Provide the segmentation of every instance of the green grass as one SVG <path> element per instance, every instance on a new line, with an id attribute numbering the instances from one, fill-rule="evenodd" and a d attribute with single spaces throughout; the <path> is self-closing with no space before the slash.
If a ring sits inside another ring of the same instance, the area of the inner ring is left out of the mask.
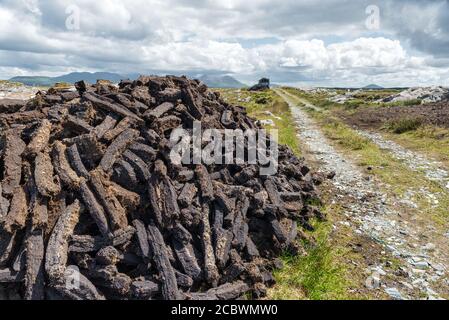
<path id="1" fill-rule="evenodd" d="M 246 108 L 248 115 L 258 120 L 266 120 L 270 119 L 274 122 L 274 126 L 265 126 L 265 130 L 278 129 L 278 143 L 289 146 L 298 157 L 301 153 L 297 137 L 297 129 L 292 115 L 288 106 L 282 98 L 276 95 L 273 91 L 269 90 L 261 92 L 252 92 L 245 89 L 236 90 L 234 89 L 222 89 L 218 90 L 226 101 L 232 104 L 244 106 Z"/>
<path id="2" fill-rule="evenodd" d="M 426 125 L 422 125 L 414 131 L 408 131 L 404 133 L 400 134 L 386 133 L 386 137 L 411 150 L 425 154 L 441 162 L 449 169 L 449 129 Z"/>
<path id="3" fill-rule="evenodd" d="M 369 140 L 357 134 L 355 134 L 344 125 L 341 123 L 336 121 L 332 121 L 324 125 L 325 130 L 329 133 L 332 132 L 333 139 L 337 140 L 339 144 L 345 148 L 352 150 L 362 150 L 366 148 L 369 143 Z"/>
<path id="4" fill-rule="evenodd" d="M 394 133 L 399 134 L 411 131 L 416 131 L 423 124 L 423 120 L 419 118 L 403 118 L 401 119 L 396 119 L 389 121 L 384 125 L 384 129 L 388 130 Z"/>
<path id="5" fill-rule="evenodd" d="M 440 144 L 442 141 L 440 140 L 442 140 L 449 137 L 449 130 L 444 128 L 440 128 L 435 126 L 425 125 L 419 127 L 416 131 L 416 137 L 423 138 L 429 138 L 435 140 L 439 140 Z"/>
<path id="6" fill-rule="evenodd" d="M 363 168 L 371 167 L 373 169 L 367 173 L 378 178 L 389 188 L 382 190 L 392 197 L 397 196 L 401 197 L 410 190 L 426 190 L 436 195 L 439 202 L 436 206 L 430 204 L 424 192 L 417 192 L 412 199 L 419 207 L 419 215 L 425 220 L 430 218 L 440 226 L 447 226 L 449 199 L 449 195 L 446 189 L 435 182 L 431 181 L 425 177 L 424 173 L 411 171 L 405 164 L 380 148 L 375 144 L 360 135 L 334 115 L 334 110 L 325 110 L 317 111 L 308 109 L 309 114 L 320 124 L 325 135 L 332 140 L 357 164 Z M 410 123 L 406 122 L 395 125 L 398 132 L 407 129 L 404 133 L 391 135 L 407 140 L 410 145 L 419 146 L 428 153 L 429 149 L 436 152 L 449 163 L 449 144 L 443 142 L 449 142 L 449 130 L 441 129 L 433 131 L 412 121 Z M 431 138 L 434 134 L 443 137 L 439 141 Z M 419 138 L 420 134 L 426 138 Z"/>
<path id="7" fill-rule="evenodd" d="M 284 90 L 299 97 L 309 101 L 319 109 L 330 110 L 343 110 L 351 112 L 359 108 L 368 107 L 383 107 L 406 106 L 418 105 L 421 104 L 421 100 L 417 99 L 406 101 L 383 103 L 374 102 L 400 92 L 400 90 L 392 89 L 388 89 L 375 91 L 367 90 L 363 90 L 355 94 L 347 101 L 341 104 L 329 100 L 332 96 L 326 93 L 313 93 L 290 87 L 285 87 Z M 345 92 L 337 89 L 337 94 L 344 94 Z"/>
<path id="8" fill-rule="evenodd" d="M 22 83 L 18 82 L 13 82 L 6 80 L 0 80 L 0 84 L 4 85 L 15 86 L 25 86 Z"/>
<path id="9" fill-rule="evenodd" d="M 386 129 L 383 134 L 388 136 L 388 138 L 411 150 L 423 153 L 432 157 L 441 162 L 449 169 L 449 129 L 423 124 L 422 119 L 416 118 L 406 118 L 398 120 L 393 120 L 385 124 L 383 128 Z M 363 91 L 355 95 L 356 102 L 348 102 L 342 105 L 330 102 L 325 94 L 313 94 L 293 88 L 286 88 L 287 91 L 301 98 L 308 100 L 315 105 L 332 116 L 348 115 L 356 113 L 358 108 L 367 106 L 380 108 L 384 107 L 405 106 L 417 105 L 421 104 L 421 100 L 413 100 L 401 102 L 387 103 L 382 103 L 378 104 L 369 102 L 400 92 L 400 90 L 390 89 L 381 90 L 372 92 L 368 91 Z M 345 145 L 351 149 L 360 149 L 364 142 L 350 134 L 345 134 L 345 132 L 340 130 L 342 135 L 346 137 L 348 141 L 342 139 L 341 144 Z M 335 130 L 342 129 L 337 126 Z M 366 103 L 360 103 L 361 100 Z M 314 110 L 308 110 L 310 113 Z"/>
<path id="10" fill-rule="evenodd" d="M 350 100 L 344 103 L 343 105 L 345 109 L 356 109 L 366 104 L 366 102 L 360 99 L 352 99 L 354 100 Z"/>
<path id="11" fill-rule="evenodd" d="M 408 106 L 419 105 L 423 102 L 419 99 L 412 99 L 412 100 L 393 102 L 381 103 L 377 105 L 384 107 L 391 107 L 404 106 Z"/>
<path id="12" fill-rule="evenodd" d="M 436 159 L 444 164 L 449 170 L 449 130 L 446 128 L 440 128 L 435 126 L 423 124 L 422 119 L 416 117 L 389 121 L 383 127 L 384 131 L 383 134 L 388 135 L 388 138 L 411 150 L 423 153 Z M 374 107 L 378 108 L 387 107 L 420 105 L 422 101 L 418 99 L 407 101 L 388 103 L 373 103 L 371 102 L 400 92 L 400 90 L 392 89 L 388 89 L 372 91 L 362 91 L 354 96 L 355 100 L 340 104 L 330 102 L 327 95 L 323 93 L 314 94 L 293 88 L 284 88 L 284 89 L 300 98 L 305 99 L 309 101 L 320 109 L 332 116 L 350 115 L 356 113 L 359 108 L 368 107 Z M 345 138 L 339 142 L 342 146 L 357 150 L 362 148 L 365 142 L 361 139 L 343 130 L 337 125 L 330 123 L 334 130 L 340 130 L 340 134 Z M 315 112 L 312 110 L 306 110 L 309 112 Z M 345 92 L 339 91 L 340 94 Z"/>
<path id="13" fill-rule="evenodd" d="M 285 265 L 283 269 L 275 271 L 274 275 L 278 285 L 271 289 L 269 297 L 278 300 L 304 299 L 317 300 L 341 300 L 350 298 L 347 291 L 349 284 L 346 274 L 346 270 L 343 264 L 337 263 L 338 259 L 338 251 L 330 244 L 329 235 L 332 227 L 329 223 L 317 222 L 315 224 L 316 230 L 312 233 L 316 240 L 312 242 L 303 241 L 303 245 L 306 249 L 308 255 L 302 256 L 293 256 L 285 254 L 282 259 Z"/>
<path id="14" fill-rule="evenodd" d="M 331 241 L 332 224 L 328 222 L 319 222 L 314 222 L 315 231 L 306 233 L 315 241 L 305 241 L 301 243 L 307 252 L 306 256 L 292 256 L 288 254 L 283 255 L 284 268 L 275 272 L 277 283 L 274 288 L 269 289 L 268 298 L 288 300 L 297 299 L 349 299 L 348 291 L 349 281 L 344 264 L 337 258 L 342 256 L 343 247 L 336 248 Z M 278 96 L 272 91 L 267 91 L 260 93 L 253 93 L 246 90 L 220 90 L 224 99 L 231 103 L 245 106 L 249 115 L 259 120 L 272 119 L 278 132 L 279 142 L 288 146 L 299 156 L 300 150 L 295 122 L 288 106 L 282 98 Z M 266 115 L 267 111 L 271 112 L 275 117 Z M 247 102 L 248 96 L 252 99 Z M 312 204 L 319 205 L 318 201 Z"/>
<path id="15" fill-rule="evenodd" d="M 360 166 L 364 168 L 371 167 L 372 169 L 369 174 L 377 177 L 389 187 L 384 191 L 392 197 L 398 196 L 401 197 L 410 190 L 423 190 L 423 188 L 436 195 L 439 202 L 436 206 L 430 204 L 424 192 L 418 192 L 412 199 L 419 207 L 419 214 L 425 219 L 430 218 L 440 226 L 446 226 L 449 213 L 447 209 L 449 206 L 449 195 L 444 187 L 426 178 L 424 173 L 411 171 L 406 165 L 399 160 L 395 159 L 392 155 L 382 150 L 376 145 L 370 141 L 360 136 L 359 134 L 339 120 L 327 114 L 315 112 L 311 113 L 321 124 L 324 132 L 327 137 L 339 144 L 348 155 L 352 159 Z"/>
<path id="16" fill-rule="evenodd" d="M 361 167 L 364 172 L 381 182 L 381 191 L 387 194 L 390 199 L 401 197 L 411 190 L 416 192 L 409 198 L 418 205 L 418 209 L 400 206 L 400 213 L 415 217 L 414 223 L 431 225 L 443 231 L 447 231 L 449 213 L 447 209 L 449 205 L 449 195 L 446 189 L 440 185 L 427 179 L 422 172 L 411 171 L 406 165 L 389 154 L 345 124 L 338 118 L 334 116 L 335 109 L 327 102 L 323 102 L 330 108 L 323 108 L 319 111 L 307 107 L 307 111 L 320 125 L 325 135 L 336 143 L 340 150 Z M 330 231 L 327 222 L 317 226 L 316 245 L 304 245 L 308 254 L 304 257 L 298 257 L 284 256 L 285 268 L 274 273 L 279 285 L 270 291 L 270 297 L 276 299 L 369 299 L 373 293 L 348 289 L 361 287 L 366 276 L 360 271 L 360 267 L 353 267 L 348 261 L 358 261 L 359 266 L 364 264 L 364 258 L 358 254 L 347 250 L 347 245 L 354 236 L 351 231 L 334 233 Z M 406 127 L 407 132 L 400 134 L 390 134 L 410 142 L 419 141 L 415 146 L 428 151 L 433 149 L 441 154 L 443 149 L 446 159 L 449 163 L 449 130 L 432 128 L 414 123 L 406 124 L 396 125 L 400 132 Z M 319 105 L 316 100 L 307 99 L 299 90 L 291 89 L 291 93 L 297 94 L 315 104 Z M 439 204 L 429 202 L 428 193 L 435 194 Z M 338 210 L 331 212 L 332 217 L 338 216 Z M 369 166 L 373 170 L 365 170 Z"/>
<path id="17" fill-rule="evenodd" d="M 374 102 L 374 101 L 382 99 L 395 94 L 399 93 L 401 90 L 395 89 L 384 89 L 380 90 L 363 90 L 353 95 L 357 99 L 359 99 L 368 102 Z"/>

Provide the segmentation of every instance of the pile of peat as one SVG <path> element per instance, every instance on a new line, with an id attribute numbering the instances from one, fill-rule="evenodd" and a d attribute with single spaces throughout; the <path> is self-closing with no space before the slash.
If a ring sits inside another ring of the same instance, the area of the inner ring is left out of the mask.
<path id="1" fill-rule="evenodd" d="M 193 121 L 198 120 L 210 128 L 247 129 L 258 128 L 241 107 L 230 105 L 200 82 L 182 77 L 142 77 L 135 81 L 123 81 L 117 86 L 101 82 L 91 86 L 84 82 L 76 83 L 77 91 L 59 91 L 51 89 L 25 104 L 2 109 L 0 118 L 0 298 L 15 299 L 236 299 L 244 297 L 261 298 L 274 281 L 271 271 L 280 266 L 279 255 L 286 251 L 296 255 L 300 250 L 297 239 L 301 233 L 299 227 L 310 229 L 309 220 L 314 217 L 323 218 L 319 210 L 309 204 L 317 198 L 315 187 L 319 180 L 287 147 L 279 146 L 279 170 L 274 176 L 260 176 L 257 165 L 174 165 L 170 160 L 170 131 L 179 126 L 191 131 Z"/>

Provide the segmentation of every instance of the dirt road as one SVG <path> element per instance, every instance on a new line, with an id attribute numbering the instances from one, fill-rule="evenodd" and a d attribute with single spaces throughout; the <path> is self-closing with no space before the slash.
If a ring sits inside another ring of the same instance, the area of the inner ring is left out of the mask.
<path id="1" fill-rule="evenodd" d="M 404 162 L 410 170 L 417 172 L 423 172 L 428 179 L 436 182 L 445 188 L 449 189 L 449 174 L 442 164 L 421 154 L 409 150 L 399 145 L 393 141 L 384 139 L 379 133 L 357 130 L 359 134 L 367 138 L 374 143 L 380 148 L 390 153 L 395 158 Z"/>
<path id="2" fill-rule="evenodd" d="M 333 195 L 332 202 L 341 203 L 347 220 L 343 222 L 351 227 L 354 233 L 366 235 L 383 246 L 388 253 L 399 263 L 396 274 L 388 274 L 383 265 L 364 266 L 369 270 L 369 275 L 366 280 L 366 286 L 373 290 L 383 290 L 391 299 L 439 299 L 443 296 L 447 296 L 446 287 L 447 283 L 446 274 L 449 258 L 447 249 L 434 244 L 447 242 L 447 235 L 439 233 L 430 222 L 428 224 L 416 223 L 417 217 L 411 217 L 403 213 L 397 203 L 403 199 L 392 199 L 380 190 L 385 190 L 383 183 L 375 179 L 369 179 L 357 165 L 327 139 L 317 123 L 303 110 L 304 106 L 316 109 L 312 104 L 279 88 L 274 91 L 288 103 L 296 120 L 299 131 L 298 135 L 304 155 L 310 161 L 316 164 L 318 170 L 325 171 L 335 171 L 336 175 L 332 183 Z M 390 148 L 390 152 L 396 152 L 396 148 Z"/>

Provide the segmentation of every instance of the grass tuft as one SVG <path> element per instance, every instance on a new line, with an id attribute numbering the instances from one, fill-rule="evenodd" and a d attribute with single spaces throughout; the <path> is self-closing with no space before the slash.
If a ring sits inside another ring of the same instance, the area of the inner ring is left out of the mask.
<path id="1" fill-rule="evenodd" d="M 398 119 L 392 120 L 387 122 L 384 126 L 385 129 L 397 134 L 400 134 L 411 131 L 415 131 L 422 126 L 423 122 L 423 120 L 419 118 L 401 118 L 403 119 Z"/>
<path id="2" fill-rule="evenodd" d="M 344 147 L 355 151 L 364 149 L 368 146 L 369 140 L 359 135 L 355 134 L 351 129 L 339 122 L 335 121 L 331 121 L 330 123 L 324 125 L 324 129 L 326 133 L 331 139 L 335 140 Z"/>
<path id="3" fill-rule="evenodd" d="M 313 234 L 316 239 L 314 242 L 304 242 L 303 245 L 308 253 L 304 256 L 293 256 L 286 254 L 282 257 L 285 267 L 281 270 L 274 271 L 274 275 L 278 285 L 270 291 L 270 298 L 280 300 L 302 299 L 319 300 L 339 300 L 348 299 L 347 291 L 348 283 L 346 279 L 346 270 L 342 264 L 336 263 L 337 259 L 337 252 L 330 246 L 329 236 L 331 225 L 326 223 L 318 222 L 314 224 L 316 229 Z"/>

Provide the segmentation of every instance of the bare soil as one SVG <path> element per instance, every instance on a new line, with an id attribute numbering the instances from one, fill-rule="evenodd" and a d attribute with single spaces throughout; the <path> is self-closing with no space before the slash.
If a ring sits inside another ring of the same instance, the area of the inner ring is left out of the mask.
<path id="1" fill-rule="evenodd" d="M 419 119 L 423 124 L 430 125 L 434 125 L 440 127 L 449 128 L 449 102 L 442 102 L 423 105 L 407 106 L 381 107 L 369 107 L 357 109 L 354 113 L 350 114 L 346 112 L 340 112 L 339 115 L 344 121 L 351 125 L 366 129 L 380 129 L 386 122 L 403 119 Z"/>

